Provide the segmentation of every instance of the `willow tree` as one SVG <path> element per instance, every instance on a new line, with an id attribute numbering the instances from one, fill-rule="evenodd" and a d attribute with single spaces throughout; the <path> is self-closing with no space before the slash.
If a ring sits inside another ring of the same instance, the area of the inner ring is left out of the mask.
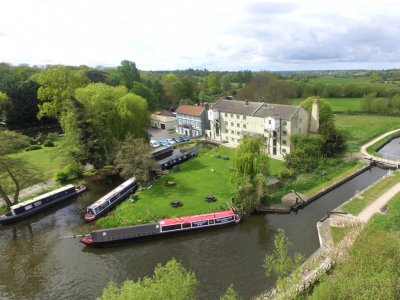
<path id="1" fill-rule="evenodd" d="M 268 156 L 265 154 L 261 138 L 247 137 L 243 137 L 233 159 L 234 172 L 232 178 L 233 183 L 235 184 L 238 191 L 237 205 L 243 209 L 245 213 L 249 213 L 259 202 L 264 194 L 265 182 L 269 172 L 269 165 L 270 165 Z"/>
<path id="2" fill-rule="evenodd" d="M 132 93 L 128 92 L 127 88 L 122 86 L 114 87 L 99 83 L 95 83 L 76 90 L 75 93 L 77 99 L 83 104 L 83 108 L 88 119 L 90 119 L 91 125 L 95 131 L 103 151 L 107 159 L 111 160 L 117 149 L 117 143 L 124 140 L 125 136 L 129 134 L 136 138 L 146 137 L 146 130 L 149 123 L 149 115 L 147 111 L 147 103 L 145 99 Z"/>

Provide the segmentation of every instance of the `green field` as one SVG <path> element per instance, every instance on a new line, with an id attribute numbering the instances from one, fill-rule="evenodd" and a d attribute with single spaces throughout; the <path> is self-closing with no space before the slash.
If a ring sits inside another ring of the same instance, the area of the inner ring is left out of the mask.
<path id="1" fill-rule="evenodd" d="M 323 99 L 329 101 L 327 102 L 331 105 L 333 113 L 334 112 L 340 113 L 347 112 L 357 112 L 361 111 L 361 102 L 362 98 L 324 98 Z M 299 103 L 305 99 L 300 99 L 296 98 L 297 99 L 291 99 L 290 104 L 295 105 L 301 104 Z"/>
<path id="2" fill-rule="evenodd" d="M 200 151 L 204 153 L 180 165 L 180 170 L 176 172 L 172 172 L 160 178 L 148 189 L 137 193 L 138 200 L 134 203 L 126 201 L 120 205 L 106 217 L 99 219 L 98 224 L 102 227 L 112 227 L 129 225 L 134 224 L 147 223 L 155 218 L 160 219 L 164 217 L 176 217 L 218 211 L 222 209 L 226 209 L 226 202 L 230 201 L 235 192 L 235 188 L 230 180 L 231 175 L 230 168 L 232 168 L 232 159 L 235 150 L 221 146 L 209 151 Z M 271 168 L 275 171 L 283 171 L 283 162 L 279 161 L 271 160 Z M 174 208 L 170 206 L 170 202 L 177 199 L 183 203 L 182 207 Z M 206 195 L 213 195 L 217 197 L 217 202 L 208 202 L 204 200 Z M 215 157 L 216 154 L 230 157 L 229 161 Z M 175 186 L 166 186 L 165 181 L 171 181 L 175 182 Z"/>
<path id="3" fill-rule="evenodd" d="M 15 157 L 20 158 L 33 166 L 37 171 L 41 180 L 46 180 L 53 177 L 54 173 L 63 166 L 63 161 L 57 154 L 57 147 L 43 147 L 42 149 L 31 151 L 22 151 L 11 156 Z"/>
<path id="4" fill-rule="evenodd" d="M 360 147 L 364 144 L 382 134 L 389 131 L 400 127 L 400 117 L 385 116 L 365 115 L 335 115 L 335 121 L 336 127 L 341 130 L 344 134 L 347 140 L 348 147 L 350 152 L 355 152 L 359 151 Z"/>

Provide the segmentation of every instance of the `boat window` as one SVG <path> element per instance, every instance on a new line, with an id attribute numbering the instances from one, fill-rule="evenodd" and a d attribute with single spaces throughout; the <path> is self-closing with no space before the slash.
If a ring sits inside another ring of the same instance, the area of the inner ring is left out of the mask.
<path id="1" fill-rule="evenodd" d="M 182 228 L 191 228 L 191 224 L 189 223 L 184 223 L 182 226 Z"/>
<path id="2" fill-rule="evenodd" d="M 208 220 L 206 220 L 202 221 L 192 222 L 192 227 L 200 227 L 208 225 Z"/>
<path id="3" fill-rule="evenodd" d="M 24 207 L 26 211 L 32 208 L 32 204 L 30 204 Z"/>
<path id="4" fill-rule="evenodd" d="M 234 218 L 233 216 L 229 216 L 227 217 L 216 219 L 215 218 L 215 223 L 218 224 L 225 223 L 233 220 Z"/>
<path id="5" fill-rule="evenodd" d="M 110 199 L 111 204 L 112 203 L 116 200 L 118 199 L 116 198 L 118 197 L 114 196 Z"/>
<path id="6" fill-rule="evenodd" d="M 109 202 L 107 200 L 106 202 L 98 206 L 99 211 L 103 211 L 105 208 L 109 206 Z"/>
<path id="7" fill-rule="evenodd" d="M 163 233 L 165 231 L 169 231 L 174 230 L 181 229 L 181 224 L 173 224 L 175 225 L 163 226 L 162 228 Z"/>
<path id="8" fill-rule="evenodd" d="M 36 207 L 41 205 L 42 203 L 42 201 L 38 201 L 34 203 L 35 208 Z"/>

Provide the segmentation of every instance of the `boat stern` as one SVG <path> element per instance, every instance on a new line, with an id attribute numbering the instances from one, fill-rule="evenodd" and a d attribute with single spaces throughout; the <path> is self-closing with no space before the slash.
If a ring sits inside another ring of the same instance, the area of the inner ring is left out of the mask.
<path id="1" fill-rule="evenodd" d="M 96 216 L 95 215 L 90 213 L 86 213 L 85 216 L 85 221 L 90 222 L 90 221 L 94 221 L 96 218 Z"/>
<path id="2" fill-rule="evenodd" d="M 81 237 L 80 242 L 86 245 L 91 245 L 93 244 L 93 240 L 91 234 L 87 235 L 83 235 L 85 236 Z"/>

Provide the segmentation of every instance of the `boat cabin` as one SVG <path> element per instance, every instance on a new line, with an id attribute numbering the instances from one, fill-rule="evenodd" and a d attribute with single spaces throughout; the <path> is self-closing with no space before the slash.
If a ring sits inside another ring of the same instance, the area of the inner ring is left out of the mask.
<path id="1" fill-rule="evenodd" d="M 24 212 L 32 209 L 46 204 L 65 196 L 76 193 L 75 187 L 71 184 L 66 186 L 50 192 L 44 194 L 23 202 L 17 204 L 10 207 L 10 211 L 12 215 L 17 215 Z"/>

